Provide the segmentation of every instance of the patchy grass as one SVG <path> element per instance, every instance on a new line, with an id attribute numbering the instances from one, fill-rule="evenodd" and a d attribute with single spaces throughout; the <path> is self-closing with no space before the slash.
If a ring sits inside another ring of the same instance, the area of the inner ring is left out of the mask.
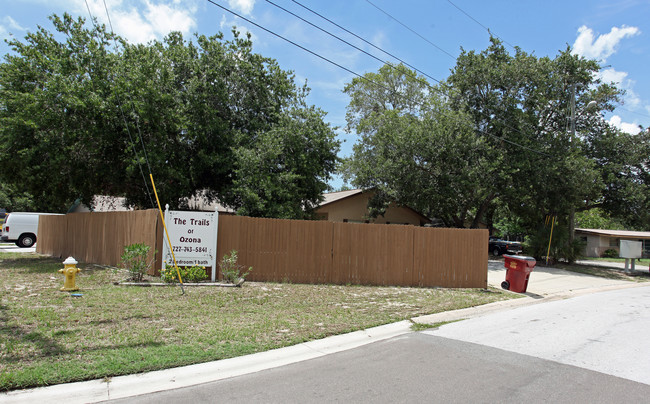
<path id="1" fill-rule="evenodd" d="M 465 319 L 458 319 L 456 320 L 444 321 L 431 324 L 414 322 L 412 320 L 411 330 L 415 332 L 421 331 L 438 328 L 444 325 L 460 321 L 462 321 Z"/>
<path id="2" fill-rule="evenodd" d="M 568 271 L 586 274 L 610 279 L 621 280 L 636 282 L 645 282 L 650 281 L 650 274 L 646 268 L 636 265 L 636 271 L 632 274 L 626 274 L 623 269 L 602 267 L 601 266 L 578 264 L 569 265 L 567 264 L 559 263 L 554 266 Z M 639 271 L 639 269 L 646 269 L 643 271 Z"/>
<path id="3" fill-rule="evenodd" d="M 125 287 L 112 285 L 124 275 L 99 266 L 79 264 L 82 271 L 77 276 L 77 284 L 83 297 L 74 297 L 60 290 L 64 277 L 56 271 L 63 267 L 61 260 L 30 254 L 0 254 L 0 387 L 1 391 L 123 375 L 197 363 L 244 355 L 438 312 L 458 309 L 513 298 L 510 294 L 495 290 L 467 289 L 440 289 L 263 283 L 246 282 L 241 288 L 187 288 L 183 296 L 179 287 Z"/>
<path id="4" fill-rule="evenodd" d="M 580 260 L 593 261 L 609 262 L 620 263 L 625 263 L 625 258 L 613 258 L 593 257 L 589 257 L 587 258 L 583 258 Z M 643 264 L 647 267 L 648 263 L 650 263 L 650 258 L 643 258 L 639 259 L 636 259 L 636 264 Z"/>

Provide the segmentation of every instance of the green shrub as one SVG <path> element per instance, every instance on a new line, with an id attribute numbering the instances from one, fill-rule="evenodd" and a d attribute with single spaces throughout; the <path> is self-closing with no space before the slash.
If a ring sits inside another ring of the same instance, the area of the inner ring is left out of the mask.
<path id="1" fill-rule="evenodd" d="M 608 249 L 604 251 L 601 256 L 604 258 L 615 258 L 619 257 L 619 252 L 615 249 Z"/>
<path id="2" fill-rule="evenodd" d="M 195 283 L 207 280 L 208 276 L 205 270 L 205 266 L 195 266 L 188 267 L 178 267 L 182 281 L 185 283 Z M 161 272 L 161 277 L 162 281 L 169 283 L 173 283 L 178 281 L 178 275 L 175 267 L 170 266 L 165 268 Z"/>
<path id="3" fill-rule="evenodd" d="M 153 260 L 147 262 L 147 257 L 151 248 L 147 245 L 143 243 L 136 243 L 124 247 L 124 252 L 121 257 L 123 268 L 127 270 L 129 274 L 129 279 L 138 282 L 142 281 Z"/>
<path id="4" fill-rule="evenodd" d="M 244 280 L 247 275 L 252 271 L 252 267 L 249 267 L 247 271 L 242 273 L 244 267 L 237 263 L 238 259 L 237 250 L 232 250 L 229 256 L 228 254 L 223 256 L 219 266 L 225 282 L 237 284 L 241 281 L 239 280 Z"/>
<path id="5" fill-rule="evenodd" d="M 578 259 L 585 246 L 584 242 L 577 238 L 570 242 L 568 225 L 555 223 L 553 231 L 551 245 L 549 251 L 550 226 L 542 226 L 534 233 L 527 237 L 524 248 L 527 254 L 534 256 L 537 260 L 544 261 L 548 252 L 549 258 L 549 262 L 558 262 L 561 260 L 571 263 Z"/>

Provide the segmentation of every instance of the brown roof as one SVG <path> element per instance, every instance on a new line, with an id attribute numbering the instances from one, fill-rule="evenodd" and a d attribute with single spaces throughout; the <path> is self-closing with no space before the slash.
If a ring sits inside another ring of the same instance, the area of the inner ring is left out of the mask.
<path id="1" fill-rule="evenodd" d="M 340 191 L 336 192 L 326 193 L 322 194 L 324 198 L 323 202 L 319 203 L 318 207 L 322 207 L 326 205 L 366 192 L 374 192 L 371 190 L 354 189 L 352 190 Z M 410 207 L 404 205 L 402 207 L 411 211 L 420 216 L 424 221 L 431 221 L 426 216 Z"/>
<path id="2" fill-rule="evenodd" d="M 576 228 L 575 231 L 583 233 L 615 237 L 624 238 L 639 238 L 643 239 L 647 238 L 650 239 L 650 232 L 644 231 L 637 231 L 617 230 L 595 229 L 590 229 Z"/>
<path id="3" fill-rule="evenodd" d="M 354 190 L 338 191 L 339 192 L 325 193 L 323 195 L 324 199 L 319 206 L 323 206 L 355 195 L 360 194 L 363 192 L 361 189 L 352 189 Z"/>

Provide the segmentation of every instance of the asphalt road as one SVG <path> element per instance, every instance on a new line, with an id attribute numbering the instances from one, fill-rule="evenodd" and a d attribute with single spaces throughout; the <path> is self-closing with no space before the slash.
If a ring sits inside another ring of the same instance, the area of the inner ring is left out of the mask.
<path id="1" fill-rule="evenodd" d="M 602 403 L 621 402 L 650 403 L 650 345 L 646 341 L 650 331 L 650 286 L 603 292 L 508 310 L 446 325 L 436 330 L 408 334 L 357 348 L 281 367 L 201 385 L 118 400 L 113 402 L 138 403 L 225 402 L 229 403 L 416 402 L 531 402 Z"/>

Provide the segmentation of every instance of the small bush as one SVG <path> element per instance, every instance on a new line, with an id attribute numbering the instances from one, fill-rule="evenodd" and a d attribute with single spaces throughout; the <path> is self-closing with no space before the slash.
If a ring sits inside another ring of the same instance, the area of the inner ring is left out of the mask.
<path id="1" fill-rule="evenodd" d="M 179 267 L 180 276 L 183 282 L 191 283 L 195 283 L 207 280 L 208 276 L 205 270 L 205 266 L 195 266 L 197 265 L 189 267 Z M 162 281 L 169 283 L 173 283 L 178 281 L 178 275 L 175 267 L 171 266 L 164 268 L 161 272 L 161 277 Z"/>
<path id="2" fill-rule="evenodd" d="M 237 250 L 232 250 L 230 254 L 224 255 L 219 265 L 220 269 L 225 281 L 229 283 L 238 284 L 240 280 L 244 280 L 247 275 L 252 271 L 252 267 L 249 267 L 247 271 L 242 273 L 244 267 L 237 263 L 238 259 Z"/>
<path id="3" fill-rule="evenodd" d="M 601 256 L 604 258 L 615 258 L 619 257 L 619 252 L 615 249 L 608 249 L 604 251 Z"/>
<path id="4" fill-rule="evenodd" d="M 549 263 L 554 262 L 567 261 L 565 262 L 574 263 L 579 258 L 581 253 L 584 249 L 585 243 L 576 237 L 571 243 L 570 239 L 568 226 L 556 223 L 553 230 L 552 241 L 549 250 L 549 240 L 551 239 L 550 226 L 543 226 L 526 238 L 525 247 L 526 254 L 534 256 L 538 261 L 545 261 L 548 252 L 548 259 Z"/>
<path id="5" fill-rule="evenodd" d="M 124 247 L 124 252 L 121 257 L 123 267 L 129 272 L 129 279 L 137 282 L 141 282 L 149 267 L 153 260 L 147 262 L 147 257 L 151 248 L 147 245 L 143 243 L 136 243 Z"/>

